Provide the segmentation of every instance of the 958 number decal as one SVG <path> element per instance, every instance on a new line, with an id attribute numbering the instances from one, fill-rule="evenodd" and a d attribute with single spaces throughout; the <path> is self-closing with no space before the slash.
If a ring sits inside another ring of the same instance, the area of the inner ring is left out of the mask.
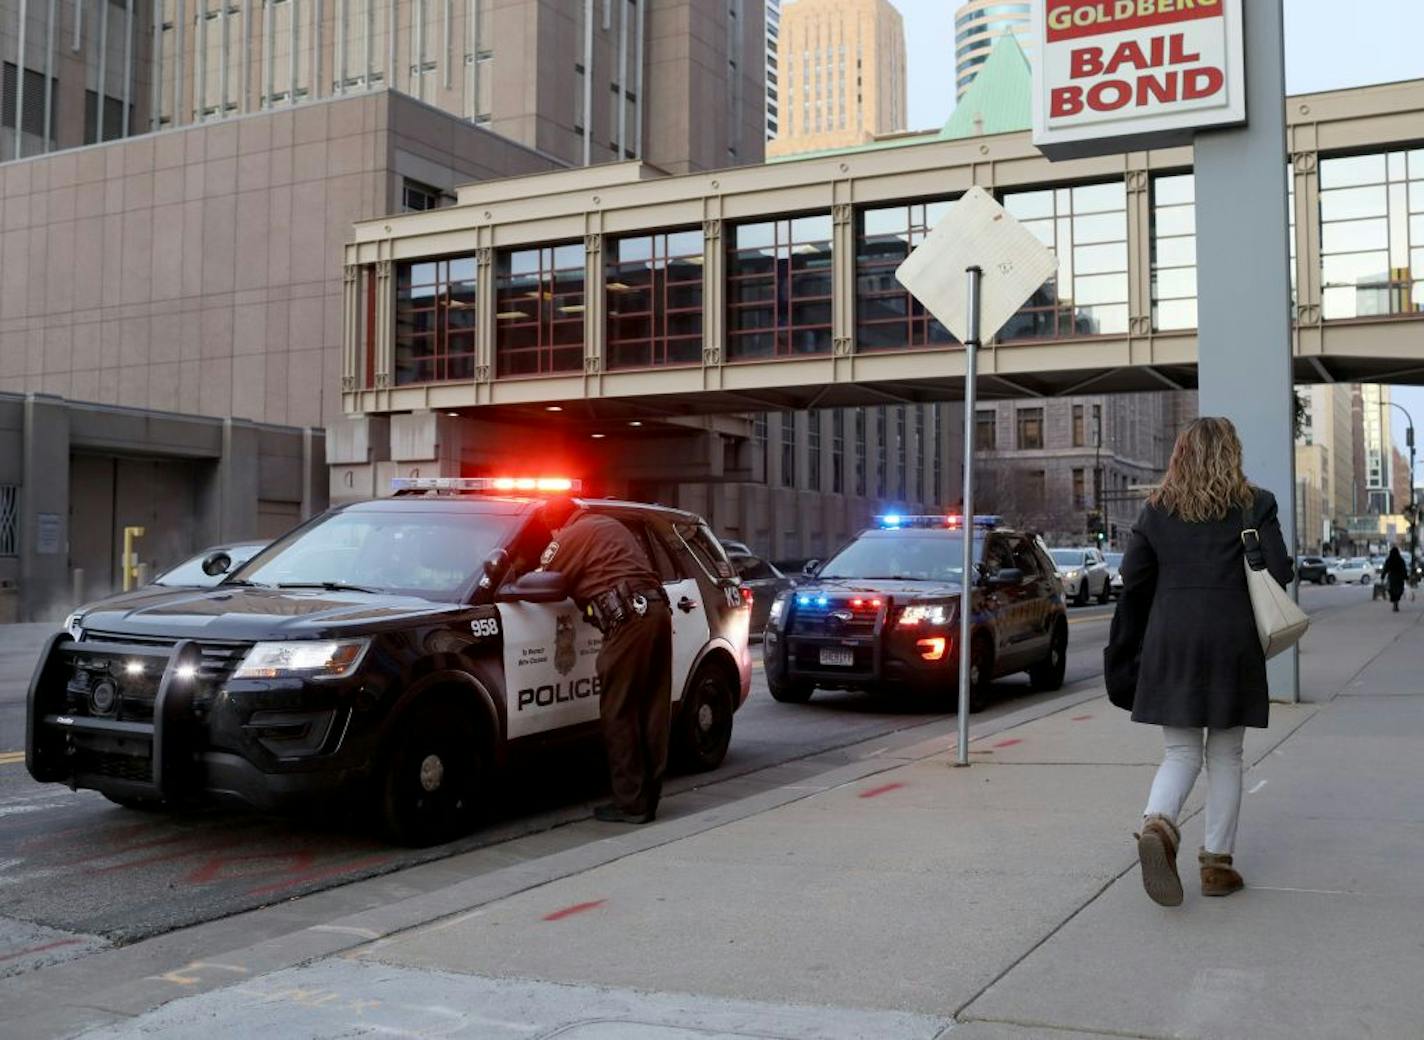
<path id="1" fill-rule="evenodd" d="M 476 637 L 494 637 L 499 635 L 499 625 L 497 619 L 491 618 L 482 618 L 471 621 L 471 632 Z"/>

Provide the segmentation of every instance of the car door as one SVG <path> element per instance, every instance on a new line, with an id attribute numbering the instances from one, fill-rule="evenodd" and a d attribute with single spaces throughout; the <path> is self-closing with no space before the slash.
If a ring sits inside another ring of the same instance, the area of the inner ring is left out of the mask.
<path id="1" fill-rule="evenodd" d="M 1035 662 L 1047 652 L 1052 633 L 1056 577 L 1054 571 L 1046 568 L 1036 551 L 1032 540 L 1029 536 L 1018 536 L 1011 542 L 1015 565 L 1024 575 L 1022 586 L 1024 597 L 1022 605 L 1025 633 L 1022 647 L 1025 657 Z"/>
<path id="2" fill-rule="evenodd" d="M 983 608 L 989 616 L 994 636 L 996 662 L 1001 666 L 1010 666 L 1022 652 L 1022 645 L 1026 635 L 1022 613 L 1024 594 L 1022 583 L 1004 584 L 989 581 L 982 589 Z M 982 555 L 981 573 L 987 581 L 1002 571 L 1012 569 L 1016 566 L 1008 539 L 1002 535 L 992 534 L 986 539 Z"/>
<path id="3" fill-rule="evenodd" d="M 674 704 L 681 700 L 696 661 L 709 640 L 709 622 L 706 602 L 692 569 L 696 564 L 685 550 L 680 551 L 680 541 L 668 525 L 657 519 L 651 519 L 646 522 L 638 521 L 636 525 L 662 582 L 671 608 L 673 644 L 671 687 Z"/>

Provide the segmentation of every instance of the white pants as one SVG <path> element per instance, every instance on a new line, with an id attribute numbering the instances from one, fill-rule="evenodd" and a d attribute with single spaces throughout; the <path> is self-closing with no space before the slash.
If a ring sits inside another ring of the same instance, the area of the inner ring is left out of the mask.
<path id="1" fill-rule="evenodd" d="M 1207 794 L 1205 847 L 1208 852 L 1229 854 L 1233 853 L 1242 797 L 1244 727 L 1206 730 L 1205 751 L 1208 789 Z M 1144 815 L 1161 815 L 1175 823 L 1203 765 L 1203 729 L 1164 727 L 1165 757 L 1155 777 Z"/>

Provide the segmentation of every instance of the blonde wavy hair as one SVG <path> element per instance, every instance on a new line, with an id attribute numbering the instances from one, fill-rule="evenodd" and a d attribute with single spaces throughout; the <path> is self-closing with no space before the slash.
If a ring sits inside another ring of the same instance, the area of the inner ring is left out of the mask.
<path id="1" fill-rule="evenodd" d="M 1242 445 L 1232 421 L 1221 417 L 1202 417 L 1193 422 L 1178 436 L 1163 483 L 1149 496 L 1148 504 L 1187 522 L 1201 523 L 1225 519 L 1234 508 L 1249 508 L 1254 500 L 1254 491 L 1244 475 Z"/>

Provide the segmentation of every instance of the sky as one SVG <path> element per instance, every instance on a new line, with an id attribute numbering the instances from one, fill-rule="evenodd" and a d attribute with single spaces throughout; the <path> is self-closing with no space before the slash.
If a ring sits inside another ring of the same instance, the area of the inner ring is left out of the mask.
<path id="1" fill-rule="evenodd" d="M 1424 2 L 1413 0 L 1283 0 L 1286 23 L 1286 69 L 1288 93 L 1304 93 L 1424 77 Z M 909 129 L 925 129 L 942 126 L 954 108 L 953 19 L 958 0 L 890 0 L 903 15 L 907 45 Z M 1392 397 L 1419 422 L 1419 445 L 1424 451 L 1424 387 L 1392 387 Z M 1397 446 L 1404 452 L 1405 417 L 1396 409 L 1390 409 Z"/>

